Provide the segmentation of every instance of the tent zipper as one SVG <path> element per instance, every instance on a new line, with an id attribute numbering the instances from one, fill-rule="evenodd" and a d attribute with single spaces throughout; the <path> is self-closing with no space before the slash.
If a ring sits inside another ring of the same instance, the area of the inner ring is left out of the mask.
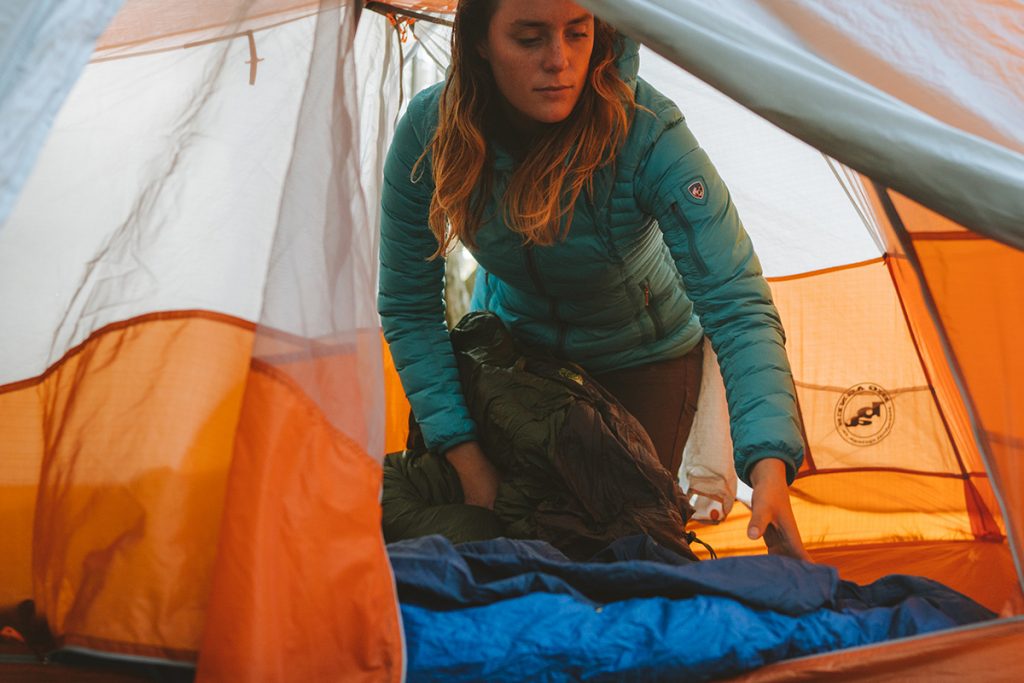
<path id="1" fill-rule="evenodd" d="M 542 282 L 539 270 L 536 265 L 531 244 L 526 244 L 523 249 L 524 257 L 528 272 L 535 287 L 541 295 L 547 299 L 549 307 L 549 314 L 551 319 L 557 323 L 556 355 L 563 356 L 566 333 L 566 326 L 558 312 L 556 299 L 548 293 Z"/>
<path id="2" fill-rule="evenodd" d="M 654 306 L 655 300 L 650 288 L 648 279 L 639 284 L 644 296 L 644 309 L 651 320 L 655 331 L 655 340 L 659 340 L 664 337 L 664 327 L 659 314 Z"/>
<path id="3" fill-rule="evenodd" d="M 680 222 L 686 234 L 690 253 L 700 274 L 707 275 L 709 271 L 697 247 L 696 235 L 692 225 L 678 206 L 678 202 L 674 202 L 671 207 L 676 216 Z"/>

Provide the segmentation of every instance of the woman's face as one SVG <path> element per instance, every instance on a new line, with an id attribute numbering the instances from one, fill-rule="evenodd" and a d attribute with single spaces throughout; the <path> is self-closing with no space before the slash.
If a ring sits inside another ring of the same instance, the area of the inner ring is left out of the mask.
<path id="1" fill-rule="evenodd" d="M 499 90 L 510 107 L 510 113 L 521 120 L 516 123 L 558 123 L 569 116 L 580 97 L 587 79 L 589 64 L 594 42 L 594 18 L 588 11 L 567 0 L 500 0 L 488 28 L 486 41 L 479 47 L 480 54 L 489 63 Z"/>

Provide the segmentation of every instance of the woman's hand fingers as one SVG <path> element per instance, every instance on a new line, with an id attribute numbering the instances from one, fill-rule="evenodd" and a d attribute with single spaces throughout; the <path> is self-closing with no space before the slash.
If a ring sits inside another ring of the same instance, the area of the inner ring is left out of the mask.
<path id="1" fill-rule="evenodd" d="M 752 513 L 748 528 L 748 536 L 752 541 L 762 537 L 771 523 L 775 521 L 780 495 L 788 500 L 784 465 L 779 459 L 767 458 L 757 462 L 751 471 L 750 476 L 753 487 L 752 508 Z"/>
<path id="2" fill-rule="evenodd" d="M 799 535 L 795 535 L 791 532 L 782 531 L 773 524 L 768 526 L 764 534 L 764 538 L 769 554 L 774 554 L 783 555 L 810 562 L 813 561 L 804 548 Z"/>
<path id="3" fill-rule="evenodd" d="M 748 536 L 753 539 L 762 536 L 769 553 L 783 555 L 807 561 L 812 561 L 804 547 L 787 499 L 784 504 L 784 509 L 768 509 L 768 505 L 763 504 L 759 518 L 759 526 L 755 527 L 753 521 L 753 514 L 751 525 L 748 529 Z M 754 535 L 755 530 L 760 533 Z"/>
<path id="4" fill-rule="evenodd" d="M 789 499 L 785 475 L 785 465 L 778 459 L 765 459 L 756 463 L 751 473 L 751 479 L 753 486 L 752 514 L 747 536 L 752 539 L 762 537 L 770 554 L 780 554 L 807 561 L 811 560 L 803 545 Z"/>
<path id="5" fill-rule="evenodd" d="M 752 513 L 747 532 L 748 538 L 755 541 L 765 535 L 772 521 L 772 517 L 768 506 L 764 505 L 762 498 L 755 489 L 752 502 Z"/>

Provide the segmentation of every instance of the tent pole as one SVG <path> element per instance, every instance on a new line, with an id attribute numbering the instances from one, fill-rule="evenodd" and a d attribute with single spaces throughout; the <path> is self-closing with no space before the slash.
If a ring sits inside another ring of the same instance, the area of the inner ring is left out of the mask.
<path id="1" fill-rule="evenodd" d="M 948 334 L 929 286 L 912 240 L 889 194 L 888 188 L 876 181 L 872 180 L 873 187 L 905 255 L 917 278 L 925 305 L 936 328 L 944 356 L 949 364 L 952 376 L 962 400 L 970 422 L 971 432 L 987 473 L 1006 526 L 1009 545 L 1017 574 L 1019 588 L 1024 592 L 1024 578 L 1015 529 L 997 480 L 993 475 L 994 471 L 990 455 L 988 439 L 981 428 L 977 410 L 966 384 L 962 369 L 952 347 Z"/>
<path id="2" fill-rule="evenodd" d="M 420 20 L 445 26 L 454 27 L 454 22 L 437 16 L 401 7 L 397 7 L 385 2 L 370 1 L 365 3 L 365 9 L 376 12 L 385 16 L 390 15 L 400 16 L 415 20 Z"/>

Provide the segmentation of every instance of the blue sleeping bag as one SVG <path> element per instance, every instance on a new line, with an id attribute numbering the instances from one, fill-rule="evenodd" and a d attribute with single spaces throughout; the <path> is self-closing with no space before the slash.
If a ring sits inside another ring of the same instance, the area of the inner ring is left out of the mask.
<path id="1" fill-rule="evenodd" d="M 389 544 L 406 635 L 409 681 L 656 681 L 705 680 L 738 674 L 774 661 L 924 633 L 993 618 L 994 614 L 966 597 L 932 580 L 895 574 L 863 587 L 840 579 L 835 568 L 774 556 L 740 557 L 693 563 L 663 548 L 644 535 L 618 540 L 589 562 L 573 562 L 545 542 L 502 539 L 453 545 L 441 536 L 431 536 Z"/>

